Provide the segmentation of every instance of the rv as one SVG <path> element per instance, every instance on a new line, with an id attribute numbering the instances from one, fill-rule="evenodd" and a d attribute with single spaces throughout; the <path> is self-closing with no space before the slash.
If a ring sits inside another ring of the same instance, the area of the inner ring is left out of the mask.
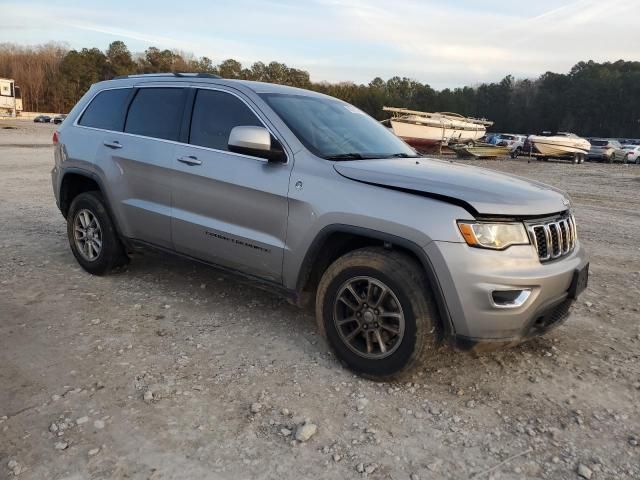
<path id="1" fill-rule="evenodd" d="M 16 86 L 14 80 L 10 79 L 0 78 L 0 116 L 9 116 L 14 117 L 18 115 L 22 112 L 22 102 L 20 88 Z"/>

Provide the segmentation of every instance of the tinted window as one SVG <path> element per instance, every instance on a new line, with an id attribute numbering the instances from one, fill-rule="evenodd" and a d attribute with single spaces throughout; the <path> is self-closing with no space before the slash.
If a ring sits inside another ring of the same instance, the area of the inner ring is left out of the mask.
<path id="1" fill-rule="evenodd" d="M 140 88 L 130 106 L 126 121 L 125 132 L 145 136 L 177 141 L 179 136 L 179 132 L 184 104 L 185 88 Z"/>
<path id="2" fill-rule="evenodd" d="M 192 117 L 189 143 L 220 150 L 227 150 L 229 135 L 234 126 L 264 126 L 244 102 L 233 95 L 219 91 L 209 90 L 198 90 L 196 97 Z"/>
<path id="3" fill-rule="evenodd" d="M 128 87 L 122 89 L 106 90 L 99 93 L 91 102 L 83 114 L 79 122 L 80 125 L 97 128 L 118 131 L 122 131 L 125 110 L 128 97 L 131 91 Z"/>

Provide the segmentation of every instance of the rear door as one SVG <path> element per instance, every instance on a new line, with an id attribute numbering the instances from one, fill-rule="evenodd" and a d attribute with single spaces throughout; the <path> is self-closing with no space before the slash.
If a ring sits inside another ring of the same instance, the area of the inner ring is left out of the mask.
<path id="1" fill-rule="evenodd" d="M 108 169 L 109 182 L 118 212 L 121 228 L 125 236 L 166 248 L 171 248 L 171 168 L 177 141 L 178 141 L 187 87 L 145 86 L 134 89 L 125 119 L 123 132 L 109 132 L 105 134 L 99 153 L 103 160 L 104 169 Z"/>
<path id="2" fill-rule="evenodd" d="M 274 281 L 280 282 L 288 212 L 287 194 L 292 163 L 271 163 L 261 158 L 230 152 L 227 147 L 230 131 L 235 126 L 268 126 L 268 121 L 247 98 L 234 91 L 216 87 L 195 89 L 187 123 L 190 123 L 189 134 L 183 140 L 189 145 L 178 145 L 174 152 L 174 160 L 172 237 L 176 250 L 181 253 Z"/>

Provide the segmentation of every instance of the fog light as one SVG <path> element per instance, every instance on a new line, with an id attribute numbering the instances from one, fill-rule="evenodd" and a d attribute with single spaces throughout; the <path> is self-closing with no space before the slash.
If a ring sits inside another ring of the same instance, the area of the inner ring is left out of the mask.
<path id="1" fill-rule="evenodd" d="M 531 289 L 516 289 L 514 290 L 496 290 L 491 293 L 491 298 L 493 306 L 497 308 L 517 308 L 523 305 L 527 300 L 531 294 Z"/>

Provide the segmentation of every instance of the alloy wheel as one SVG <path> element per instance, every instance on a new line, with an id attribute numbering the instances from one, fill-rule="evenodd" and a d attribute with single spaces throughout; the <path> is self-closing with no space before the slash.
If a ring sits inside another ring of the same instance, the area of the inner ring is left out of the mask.
<path id="1" fill-rule="evenodd" d="M 394 353 L 401 344 L 405 331 L 405 317 L 399 301 L 392 289 L 379 280 L 366 276 L 359 276 L 348 280 L 339 288 L 334 304 L 333 315 L 334 323 L 340 338 L 349 349 L 360 356 L 369 359 L 382 359 Z"/>
<path id="2" fill-rule="evenodd" d="M 101 227 L 96 216 L 89 209 L 81 209 L 76 214 L 74 220 L 74 240 L 77 249 L 84 259 L 90 261 L 94 261 L 99 256 L 102 249 L 102 234 Z"/>

